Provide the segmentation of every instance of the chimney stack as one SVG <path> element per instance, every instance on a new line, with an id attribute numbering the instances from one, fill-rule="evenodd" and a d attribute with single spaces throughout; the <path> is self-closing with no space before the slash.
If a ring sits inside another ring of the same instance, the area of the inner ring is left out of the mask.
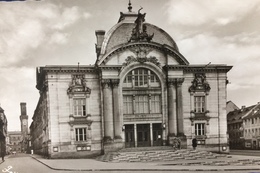
<path id="1" fill-rule="evenodd" d="M 100 54 L 101 49 L 103 40 L 104 40 L 105 32 L 104 30 L 96 30 L 95 32 L 97 40 L 96 46 L 96 50 L 97 56 L 97 58 Z"/>

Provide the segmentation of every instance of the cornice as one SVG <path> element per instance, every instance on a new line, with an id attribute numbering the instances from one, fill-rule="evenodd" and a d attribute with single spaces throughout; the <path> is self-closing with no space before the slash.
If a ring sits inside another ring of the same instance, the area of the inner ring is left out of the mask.
<path id="1" fill-rule="evenodd" d="M 74 73 L 96 73 L 97 70 L 95 66 L 79 66 L 81 67 L 75 66 L 47 66 L 45 67 L 39 67 L 43 70 L 48 73 L 71 73 L 69 74 Z"/>
<path id="2" fill-rule="evenodd" d="M 169 65 L 165 65 L 163 68 L 163 69 L 168 70 L 181 70 L 185 73 L 193 72 L 197 73 L 214 72 L 223 72 L 227 73 L 228 71 L 232 69 L 233 66 L 221 65 L 212 65 L 208 66 L 204 65 Z"/>

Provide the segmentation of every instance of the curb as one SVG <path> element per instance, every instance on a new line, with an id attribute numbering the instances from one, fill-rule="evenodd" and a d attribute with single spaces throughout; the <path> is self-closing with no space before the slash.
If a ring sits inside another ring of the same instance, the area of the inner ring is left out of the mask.
<path id="1" fill-rule="evenodd" d="M 40 163 L 53 170 L 62 171 L 128 171 L 147 171 L 182 171 L 215 171 L 213 172 L 220 171 L 259 171 L 260 169 L 260 168 L 254 168 L 248 169 L 250 168 L 233 169 L 227 168 L 221 169 L 220 167 L 219 169 L 215 168 L 198 169 L 186 168 L 168 169 L 70 169 L 54 168 L 41 161 L 36 158 L 32 156 L 31 157 Z"/>

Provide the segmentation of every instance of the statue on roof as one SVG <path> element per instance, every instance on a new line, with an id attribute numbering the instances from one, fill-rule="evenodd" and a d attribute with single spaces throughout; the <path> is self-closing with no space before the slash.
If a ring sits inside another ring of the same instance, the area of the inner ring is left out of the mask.
<path id="1" fill-rule="evenodd" d="M 129 42 L 134 41 L 146 41 L 150 42 L 152 39 L 154 35 L 155 34 L 149 35 L 147 32 L 147 27 L 144 23 L 145 21 L 145 17 L 146 13 L 142 14 L 140 12 L 143 8 L 141 7 L 138 11 L 138 16 L 136 20 L 135 21 L 135 27 L 133 28 L 131 37 L 129 41 Z"/>

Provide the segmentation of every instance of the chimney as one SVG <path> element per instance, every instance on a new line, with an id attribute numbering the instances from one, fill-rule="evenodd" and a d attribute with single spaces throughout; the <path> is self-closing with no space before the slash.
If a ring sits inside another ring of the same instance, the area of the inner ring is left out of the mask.
<path id="1" fill-rule="evenodd" d="M 101 48 L 104 38 L 105 34 L 105 31 L 103 30 L 96 30 L 95 32 L 97 40 L 96 47 L 97 58 L 100 54 Z"/>
<path id="2" fill-rule="evenodd" d="M 21 104 L 20 102 L 21 111 L 21 115 L 27 115 L 26 107 L 26 103 L 22 102 Z"/>

